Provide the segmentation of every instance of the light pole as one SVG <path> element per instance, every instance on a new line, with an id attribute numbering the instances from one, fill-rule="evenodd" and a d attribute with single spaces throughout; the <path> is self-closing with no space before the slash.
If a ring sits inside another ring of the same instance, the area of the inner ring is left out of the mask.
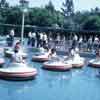
<path id="1" fill-rule="evenodd" d="M 27 9 L 23 9 L 22 16 L 22 21 L 21 34 L 21 44 L 23 48 L 23 44 L 24 34 L 24 28 L 25 18 L 25 14 L 27 11 Z"/>

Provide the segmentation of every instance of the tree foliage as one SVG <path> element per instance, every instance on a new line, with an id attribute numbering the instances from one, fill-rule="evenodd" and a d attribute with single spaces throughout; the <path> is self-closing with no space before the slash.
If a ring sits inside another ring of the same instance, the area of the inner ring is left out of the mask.
<path id="1" fill-rule="evenodd" d="M 83 29 L 86 30 L 92 30 L 99 31 L 100 29 L 100 16 L 90 16 L 86 21 L 83 26 Z"/>
<path id="2" fill-rule="evenodd" d="M 92 11 L 75 12 L 74 11 L 74 7 L 73 0 L 65 0 L 65 2 L 63 4 L 62 13 L 61 11 L 57 11 L 54 6 L 52 2 L 50 0 L 49 3 L 44 7 L 40 7 L 42 8 L 36 7 L 32 8 L 28 8 L 28 12 L 26 13 L 25 14 L 25 25 L 29 25 L 45 27 L 52 27 L 56 28 L 59 27 L 72 30 L 88 30 L 100 31 L 100 9 L 97 7 L 93 9 L 90 10 Z M 20 0 L 20 5 L 14 6 L 13 7 L 9 5 L 9 3 L 5 0 L 1 0 L 0 3 L 0 25 L 7 24 L 21 25 L 22 21 L 22 12 L 23 8 L 22 6 L 28 7 L 28 3 L 30 3 L 25 0 Z M 2 33 L 4 29 L 4 31 L 8 30 L 8 28 L 4 28 L 3 26 L 0 26 L 0 33 Z M 19 30 L 22 28 L 17 29 Z M 27 6 L 25 6 L 26 4 Z"/>
<path id="3" fill-rule="evenodd" d="M 63 2 L 63 8 L 62 9 L 64 16 L 71 16 L 74 12 L 74 7 L 73 0 L 65 0 L 65 2 Z"/>

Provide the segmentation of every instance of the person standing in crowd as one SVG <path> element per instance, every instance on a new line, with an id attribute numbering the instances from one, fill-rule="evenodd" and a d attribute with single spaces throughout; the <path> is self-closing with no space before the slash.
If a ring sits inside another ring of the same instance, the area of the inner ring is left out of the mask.
<path id="1" fill-rule="evenodd" d="M 59 44 L 60 40 L 60 37 L 59 32 L 56 38 L 56 44 Z"/>
<path id="2" fill-rule="evenodd" d="M 90 37 L 87 42 L 89 43 L 87 43 L 88 47 L 88 51 L 92 49 L 92 37 L 90 35 Z"/>
<path id="3" fill-rule="evenodd" d="M 55 45 L 57 49 L 58 48 L 59 48 L 60 43 L 61 39 L 59 32 L 56 37 Z"/>
<path id="4" fill-rule="evenodd" d="M 72 42 L 72 48 L 75 48 L 77 45 L 78 37 L 79 36 L 75 35 Z"/>
<path id="5" fill-rule="evenodd" d="M 52 46 L 55 47 L 53 46 L 54 44 L 52 36 L 52 33 L 50 32 L 48 36 L 48 48 L 49 46 L 51 49 Z"/>
<path id="6" fill-rule="evenodd" d="M 94 39 L 94 49 L 96 50 L 98 48 L 99 44 L 99 38 L 96 36 Z"/>
<path id="7" fill-rule="evenodd" d="M 34 33 L 36 32 L 32 33 L 31 44 L 32 47 L 35 47 L 36 41 L 36 33 Z"/>
<path id="8" fill-rule="evenodd" d="M 79 43 L 78 41 L 79 45 L 79 49 L 83 48 L 82 47 L 83 38 L 81 36 L 79 39 Z"/>
<path id="9" fill-rule="evenodd" d="M 30 45 L 31 44 L 32 34 L 30 31 L 28 34 L 28 40 L 27 44 Z"/>
<path id="10" fill-rule="evenodd" d="M 40 47 L 43 47 L 43 33 L 40 33 Z"/>
<path id="11" fill-rule="evenodd" d="M 36 37 L 37 41 L 37 48 L 41 47 L 40 46 L 40 35 L 37 31 L 36 33 Z"/>
<path id="12" fill-rule="evenodd" d="M 87 37 L 85 36 L 83 36 L 83 40 L 82 51 L 87 51 Z"/>
<path id="13" fill-rule="evenodd" d="M 10 38 L 8 34 L 6 37 L 6 39 L 7 45 L 10 46 L 9 38 Z"/>
<path id="14" fill-rule="evenodd" d="M 7 35 L 7 39 L 6 39 L 8 46 L 13 46 L 14 41 L 14 37 L 15 33 L 13 29 L 11 30 L 9 35 Z"/>
<path id="15" fill-rule="evenodd" d="M 72 58 L 74 57 L 75 51 L 73 47 L 72 47 L 69 52 L 69 57 Z"/>
<path id="16" fill-rule="evenodd" d="M 43 47 L 47 47 L 46 46 L 48 42 L 48 39 L 46 33 L 44 33 L 43 36 Z"/>

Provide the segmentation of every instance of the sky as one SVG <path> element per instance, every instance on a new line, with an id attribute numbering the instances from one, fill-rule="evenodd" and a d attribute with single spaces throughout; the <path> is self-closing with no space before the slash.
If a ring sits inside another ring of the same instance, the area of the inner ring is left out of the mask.
<path id="1" fill-rule="evenodd" d="M 72 0 L 74 1 L 74 5 L 75 11 L 81 11 L 86 10 L 90 10 L 91 8 L 100 7 L 100 0 Z M 31 7 L 44 7 L 47 3 L 48 5 L 48 1 L 50 0 L 26 0 L 29 1 L 30 8 Z M 60 9 L 62 6 L 62 2 L 66 1 L 64 0 L 51 0 L 53 4 L 57 10 L 61 10 Z M 19 0 L 7 0 L 11 5 L 15 5 L 18 4 Z"/>

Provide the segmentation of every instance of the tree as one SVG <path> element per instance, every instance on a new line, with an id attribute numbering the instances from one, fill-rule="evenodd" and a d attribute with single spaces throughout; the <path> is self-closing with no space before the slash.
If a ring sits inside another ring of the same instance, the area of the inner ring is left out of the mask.
<path id="1" fill-rule="evenodd" d="M 61 8 L 64 16 L 64 22 L 63 27 L 69 29 L 74 29 L 74 19 L 73 21 L 74 8 L 73 0 L 65 0 L 65 2 L 63 2 L 62 6 L 63 4 L 63 8 Z"/>
<path id="2" fill-rule="evenodd" d="M 11 7 L 8 14 L 7 13 L 6 23 L 9 24 L 15 24 L 16 25 L 21 24 L 22 16 L 20 8 L 17 6 L 13 7 Z"/>
<path id="3" fill-rule="evenodd" d="M 47 9 L 43 8 L 32 8 L 30 12 L 29 13 L 30 24 L 32 25 L 43 26 L 51 26 L 54 22 L 55 24 L 55 17 L 51 14 L 53 13 L 49 13 Z"/>
<path id="4" fill-rule="evenodd" d="M 2 8 L 4 8 L 7 7 L 5 8 L 9 7 L 8 1 L 7 3 L 6 0 L 1 0 L 0 3 L 0 7 Z"/>
<path id="5" fill-rule="evenodd" d="M 63 8 L 61 8 L 63 12 L 64 16 L 71 16 L 74 12 L 74 7 L 73 0 L 65 0 L 65 2 L 63 2 Z"/>
<path id="6" fill-rule="evenodd" d="M 20 0 L 19 2 L 21 7 L 24 8 L 24 7 L 28 7 L 29 5 L 29 1 L 25 0 Z"/>
<path id="7" fill-rule="evenodd" d="M 48 11 L 54 12 L 55 10 L 54 6 L 51 0 L 49 2 L 45 7 Z"/>
<path id="8" fill-rule="evenodd" d="M 85 30 L 89 30 L 100 31 L 100 16 L 96 16 L 98 15 L 94 16 L 90 16 L 86 21 L 83 26 L 84 31 Z"/>
<path id="9" fill-rule="evenodd" d="M 5 0 L 1 0 L 0 3 L 0 18 L 1 16 L 0 20 L 1 18 L 0 23 L 5 23 L 7 18 L 7 16 L 9 12 L 9 3 Z"/>

